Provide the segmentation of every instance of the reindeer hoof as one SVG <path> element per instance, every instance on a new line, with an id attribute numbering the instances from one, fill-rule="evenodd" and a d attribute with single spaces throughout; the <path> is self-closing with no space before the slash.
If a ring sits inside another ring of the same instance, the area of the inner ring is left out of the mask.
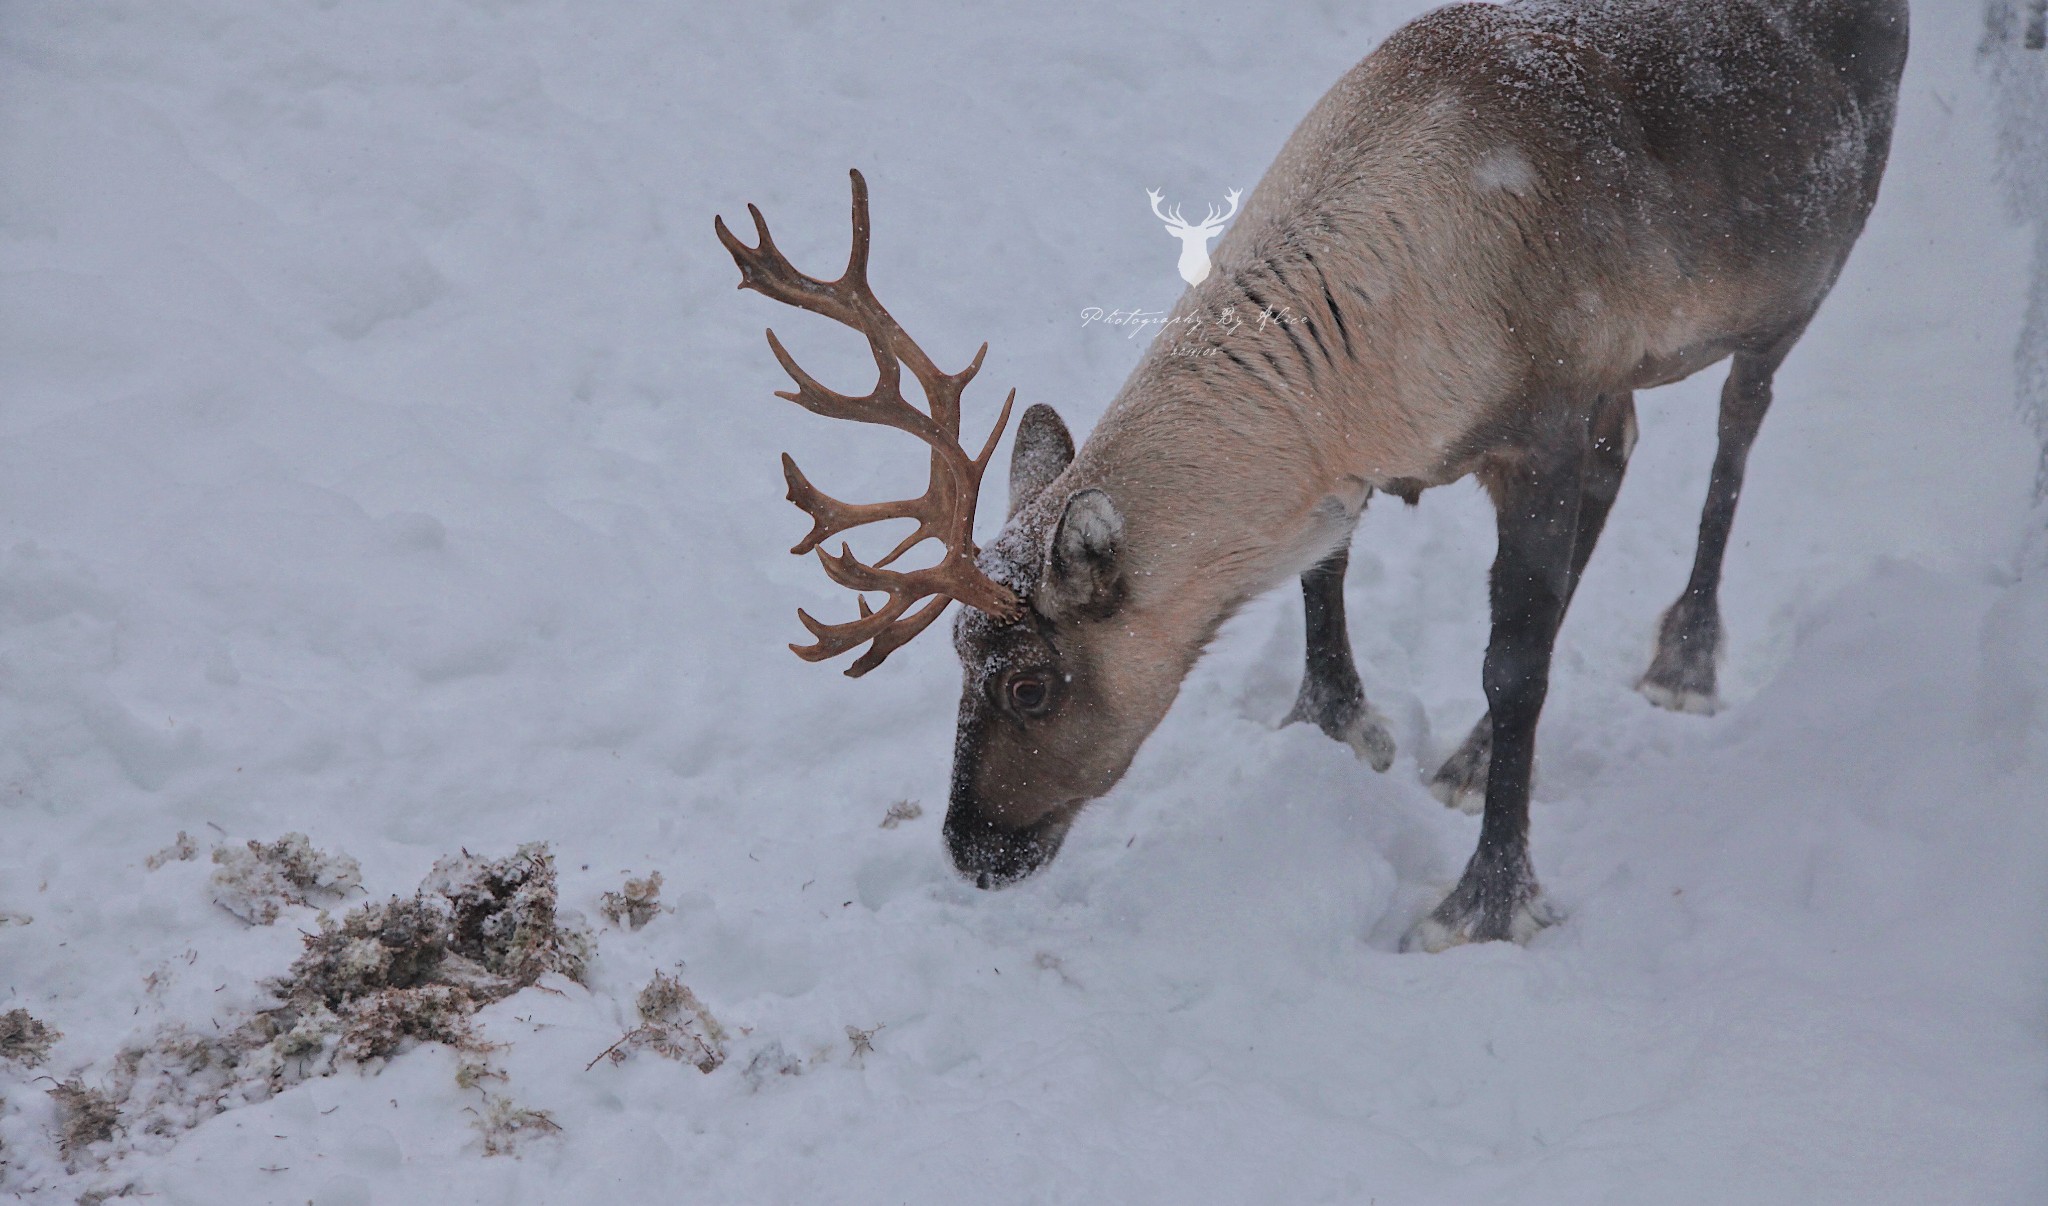
<path id="1" fill-rule="evenodd" d="M 1671 711 L 1706 716 L 1714 715 L 1719 709 L 1718 697 L 1712 689 L 1703 692 L 1681 687 L 1673 687 L 1646 676 L 1637 685 L 1637 690 L 1656 706 Z"/>
<path id="2" fill-rule="evenodd" d="M 1483 716 L 1457 751 L 1449 757 L 1429 780 L 1427 786 L 1433 796 L 1446 806 L 1475 816 L 1483 810 L 1491 753 L 1491 727 L 1489 718 Z"/>
<path id="3" fill-rule="evenodd" d="M 1415 924 L 1401 941 L 1400 951 L 1435 953 L 1474 942 L 1507 940 L 1523 946 L 1539 931 L 1562 920 L 1561 916 L 1542 896 L 1532 881 L 1511 905 L 1495 909 L 1476 897 L 1461 884 L 1434 910 Z"/>
<path id="4" fill-rule="evenodd" d="M 1396 745 L 1385 716 L 1360 699 L 1335 707 L 1316 708 L 1299 702 L 1282 723 L 1289 724 L 1311 720 L 1329 737 L 1351 748 L 1360 759 L 1366 762 L 1377 772 L 1384 772 L 1391 767 L 1396 751 Z"/>
<path id="5" fill-rule="evenodd" d="M 1335 739 L 1349 746 L 1361 760 L 1365 761 L 1377 772 L 1383 773 L 1391 767 L 1397 749 L 1385 716 L 1369 708 L 1356 715 L 1341 731 L 1329 734 Z"/>
<path id="6" fill-rule="evenodd" d="M 1721 639 L 1721 625 L 1716 611 L 1693 608 L 1683 599 L 1667 611 L 1660 622 L 1659 640 L 1651 665 L 1637 685 L 1637 690 L 1655 705 L 1673 711 L 1711 716 L 1718 709 L 1716 661 Z"/>

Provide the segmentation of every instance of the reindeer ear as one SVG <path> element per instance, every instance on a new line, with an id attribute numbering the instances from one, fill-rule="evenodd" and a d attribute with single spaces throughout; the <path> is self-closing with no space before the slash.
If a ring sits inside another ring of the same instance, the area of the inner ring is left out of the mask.
<path id="1" fill-rule="evenodd" d="M 1066 468 L 1075 456 L 1075 445 L 1067 427 L 1050 406 L 1041 403 L 1030 406 L 1020 420 L 1014 440 L 1010 467 L 1008 516 L 1014 516 Z"/>
<path id="2" fill-rule="evenodd" d="M 1039 597 L 1048 615 L 1057 618 L 1073 615 L 1097 620 L 1114 614 L 1124 597 L 1125 577 L 1122 564 L 1123 520 L 1107 492 L 1091 488 L 1074 493 L 1068 500 L 1050 543 Z"/>

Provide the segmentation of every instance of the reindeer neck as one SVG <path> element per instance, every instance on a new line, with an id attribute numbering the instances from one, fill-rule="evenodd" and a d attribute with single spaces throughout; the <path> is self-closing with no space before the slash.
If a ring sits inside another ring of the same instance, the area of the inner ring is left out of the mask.
<path id="1" fill-rule="evenodd" d="M 1124 517 L 1130 612 L 1157 621 L 1161 630 L 1197 634 L 1190 658 L 1222 622 L 1247 600 L 1323 558 L 1348 532 L 1365 495 L 1365 482 L 1337 471 L 1321 450 L 1314 424 L 1305 424 L 1299 402 L 1262 390 L 1252 380 L 1233 390 L 1194 389 L 1175 372 L 1141 368 L 1060 481 L 1061 495 L 1092 487 L 1106 490 Z"/>
<path id="2" fill-rule="evenodd" d="M 1204 639 L 1243 602 L 1305 570 L 1346 540 L 1370 488 L 1405 490 L 1452 481 L 1470 468 L 1457 459 L 1466 437 L 1510 391 L 1509 352 L 1488 316 L 1464 317 L 1439 303 L 1430 313 L 1455 320 L 1444 330 L 1418 330 L 1410 311 L 1398 304 L 1368 305 L 1366 299 L 1421 295 L 1444 263 L 1402 253 L 1429 219 L 1386 206 L 1346 235 L 1346 245 L 1396 249 L 1365 258 L 1318 257 L 1285 232 L 1325 221 L 1315 213 L 1265 221 L 1219 251 L 1214 275 L 1187 293 L 1061 483 L 1071 489 L 1101 487 L 1124 514 L 1135 609 L 1172 615 Z"/>

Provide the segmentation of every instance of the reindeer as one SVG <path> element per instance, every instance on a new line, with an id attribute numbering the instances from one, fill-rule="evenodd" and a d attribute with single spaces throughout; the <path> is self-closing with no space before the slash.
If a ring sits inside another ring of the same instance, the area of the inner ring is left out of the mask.
<path id="1" fill-rule="evenodd" d="M 1177 204 L 1170 213 L 1161 211 L 1163 193 L 1147 189 L 1153 213 L 1165 224 L 1166 232 L 1182 242 L 1182 251 L 1177 266 L 1180 277 L 1191 286 L 1202 284 L 1212 269 L 1206 246 L 1222 229 L 1237 212 L 1241 190 L 1230 190 L 1227 195 L 1228 211 L 1220 213 L 1211 205 L 1203 222 L 1191 225 L 1184 220 Z"/>
<path id="2" fill-rule="evenodd" d="M 1346 637 L 1342 587 L 1353 525 L 1376 490 L 1404 498 L 1473 475 L 1499 516 L 1483 686 L 1490 710 L 1433 780 L 1445 799 L 1484 801 L 1478 845 L 1455 888 L 1410 930 L 1403 948 L 1527 937 L 1555 919 L 1527 857 L 1528 803 L 1536 733 L 1557 629 L 1619 488 L 1636 436 L 1633 395 L 1732 356 L 1692 577 L 1662 620 L 1642 690 L 1655 704 L 1703 712 L 1715 703 L 1719 576 L 1749 448 L 1772 398 L 1772 378 L 1835 281 L 1876 200 L 1908 41 L 1905 0 L 1534 0 L 1444 7 L 1405 25 L 1335 85 L 1295 131 L 1216 249 L 1214 273 L 1183 295 L 1171 317 L 1210 354 L 1171 355 L 1155 341 L 1080 450 L 1050 407 L 1029 407 L 1014 440 L 1005 524 L 985 551 L 970 532 L 980 481 L 1010 408 L 976 457 L 960 445 L 960 397 L 982 360 L 949 375 L 916 347 L 875 298 L 868 280 L 869 218 L 865 182 L 853 173 L 853 249 L 844 275 L 826 282 L 793 269 L 755 208 L 756 246 L 715 225 L 749 289 L 842 322 L 867 336 L 880 377 L 868 395 L 834 394 L 768 341 L 797 388 L 781 395 L 820 415 L 899 427 L 930 446 L 932 481 L 918 500 L 849 506 L 818 493 L 785 456 L 789 495 L 815 522 L 795 552 L 816 550 L 833 581 L 887 600 L 838 625 L 798 613 L 816 641 L 796 651 L 815 660 L 869 646 L 847 673 L 864 674 L 958 599 L 952 637 L 964 671 L 945 838 L 955 867 L 985 889 L 1021 879 L 1053 858 L 1082 806 L 1114 786 L 1223 621 L 1260 593 L 1299 575 L 1308 623 L 1306 671 L 1293 713 L 1385 769 L 1393 741 L 1365 697 Z M 819 546 L 850 527 L 885 519 L 915 520 L 910 537 L 873 565 Z M 1283 324 L 1188 323 L 1236 306 L 1301 316 Z M 922 571 L 888 566 L 928 537 L 944 545 L 942 561 Z M 929 409 L 903 399 L 899 365 L 917 377 Z"/>

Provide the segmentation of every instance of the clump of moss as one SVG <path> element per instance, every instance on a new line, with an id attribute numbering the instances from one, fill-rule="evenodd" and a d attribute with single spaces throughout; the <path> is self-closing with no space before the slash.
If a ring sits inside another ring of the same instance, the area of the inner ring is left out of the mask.
<path id="1" fill-rule="evenodd" d="M 348 855 L 329 855 L 314 849 L 305 834 L 293 832 L 267 844 L 251 840 L 243 846 L 217 846 L 211 856 L 217 867 L 212 877 L 213 899 L 219 906 L 252 925 L 270 925 L 278 919 L 284 906 L 335 902 L 361 885 L 360 865 Z"/>
<path id="2" fill-rule="evenodd" d="M 440 1043 L 470 1051 L 483 1045 L 472 1023 L 478 1003 L 463 989 L 445 985 L 428 985 L 415 988 L 389 989 L 350 1003 L 345 1009 L 339 1054 L 358 1063 L 389 1057 L 409 1040 Z"/>
<path id="3" fill-rule="evenodd" d="M 87 1087 L 76 1078 L 62 1082 L 48 1093 L 57 1103 L 59 1114 L 58 1148 L 67 1161 L 76 1162 L 92 1144 L 110 1140 L 119 1124 L 119 1115 L 115 1103 L 104 1093 Z"/>
<path id="4" fill-rule="evenodd" d="M 635 1050 L 646 1048 L 668 1059 L 688 1062 L 707 1074 L 724 1063 L 727 1036 L 721 1024 L 679 978 L 658 971 L 638 995 L 636 1003 L 641 1025 L 629 1031 L 590 1064 L 607 1059 L 619 1065 Z"/>
<path id="5" fill-rule="evenodd" d="M 32 1068 L 40 1065 L 46 1058 L 52 1044 L 62 1038 L 62 1034 L 32 1016 L 24 1009 L 17 1008 L 0 1016 L 0 1062 L 8 1062 L 23 1068 Z"/>
<path id="6" fill-rule="evenodd" d="M 659 898 L 663 880 L 660 871 L 654 871 L 645 877 L 626 879 L 620 892 L 604 892 L 600 899 L 600 911 L 614 924 L 628 924 L 633 931 L 642 928 L 662 910 Z"/>
<path id="7" fill-rule="evenodd" d="M 359 1062 L 390 1056 L 410 1038 L 472 1048 L 478 1041 L 469 1019 L 479 1007 L 517 992 L 551 971 L 582 981 L 589 943 L 580 928 L 558 917 L 554 862 L 544 844 L 528 844 L 501 861 L 467 855 L 438 862 L 416 895 L 351 910 L 340 923 L 324 919 L 319 932 L 307 935 L 305 952 L 273 987 L 282 1004 L 272 1013 L 282 1033 L 307 1032 L 302 1044 L 324 1030 L 338 1031 L 340 1056 Z"/>
<path id="8" fill-rule="evenodd" d="M 533 844 L 500 861 L 465 856 L 441 862 L 414 895 L 352 909 L 338 922 L 325 916 L 286 975 L 268 983 L 276 1002 L 231 1029 L 211 1035 L 173 1026 L 116 1056 L 103 1100 L 106 1111 L 118 1109 L 136 1136 L 173 1136 L 238 1103 L 258 1101 L 308 1078 L 332 1074 L 341 1063 L 369 1064 L 391 1057 L 413 1042 L 439 1042 L 473 1054 L 491 1049 L 475 1027 L 475 1010 L 532 984 L 547 971 L 582 977 L 589 943 L 579 926 L 557 915 L 554 862 L 543 844 Z"/>
<path id="9" fill-rule="evenodd" d="M 534 983 L 540 976 L 554 971 L 580 983 L 585 979 L 590 940 L 580 927 L 560 924 L 555 866 L 545 843 L 523 844 L 511 857 L 490 862 L 468 854 L 437 863 L 421 889 L 446 899 L 453 915 L 448 948 L 502 983 L 483 989 L 484 1000 L 495 1000 Z"/>

